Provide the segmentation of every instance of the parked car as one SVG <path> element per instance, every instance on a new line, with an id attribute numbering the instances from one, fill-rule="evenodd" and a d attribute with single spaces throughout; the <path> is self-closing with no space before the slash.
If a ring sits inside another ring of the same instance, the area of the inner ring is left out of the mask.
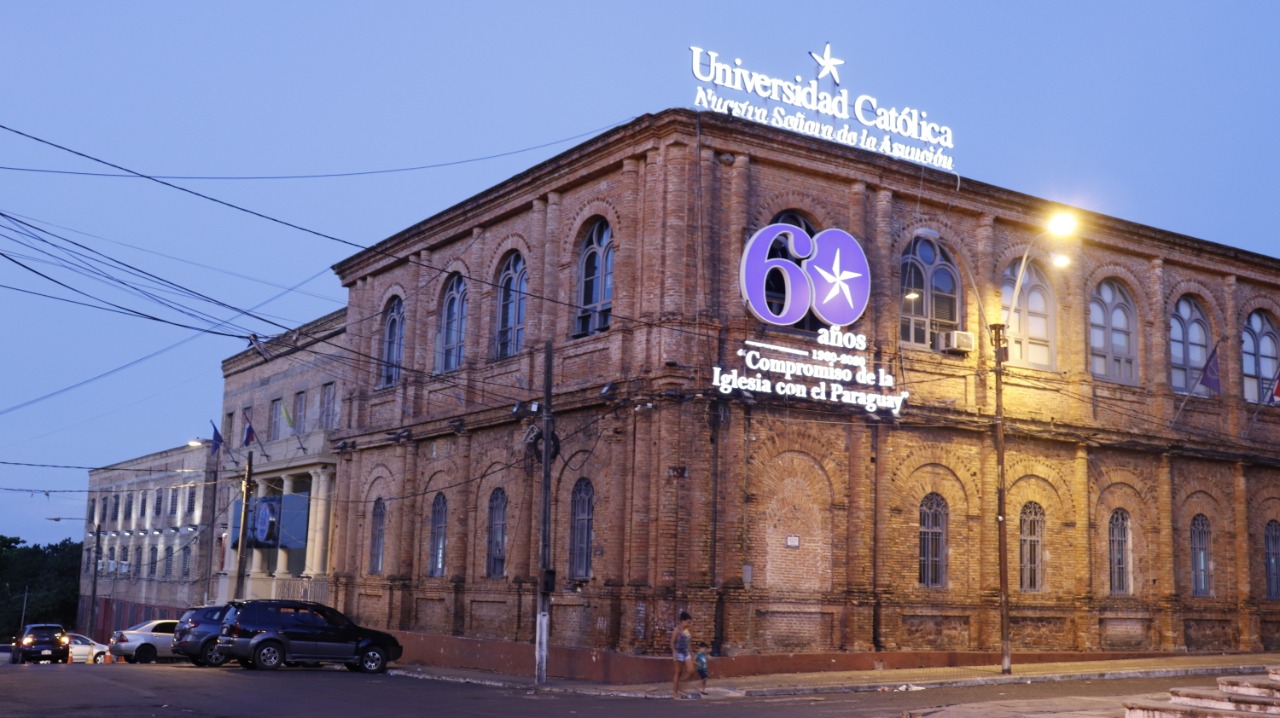
<path id="1" fill-rule="evenodd" d="M 84 635 L 76 633 L 70 633 L 70 650 L 72 663 L 103 663 L 109 650 L 109 646 L 97 642 Z"/>
<path id="2" fill-rule="evenodd" d="M 385 671 L 389 663 L 400 658 L 403 649 L 395 637 L 384 632 L 359 626 L 335 609 L 318 603 L 293 600 L 244 600 L 231 602 L 222 623 L 219 650 L 246 668 L 274 670 L 283 665 L 324 662 L 343 663 L 349 670 L 376 673 Z"/>
<path id="3" fill-rule="evenodd" d="M 172 651 L 176 654 L 189 658 L 195 665 L 217 667 L 223 665 L 229 658 L 218 650 L 218 640 L 221 630 L 221 624 L 229 606 L 225 604 L 190 608 L 179 618 L 172 640 Z"/>
<path id="4" fill-rule="evenodd" d="M 11 653 L 11 662 L 16 663 L 37 662 L 66 663 L 70 662 L 70 638 L 60 624 L 30 624 L 25 626 L 21 635 L 17 639 Z"/>
<path id="5" fill-rule="evenodd" d="M 173 636 L 177 623 L 176 619 L 157 619 L 140 623 L 127 629 L 115 631 L 111 637 L 109 649 L 111 655 L 123 657 L 127 663 L 151 663 L 160 658 L 174 658 L 172 647 Z"/>

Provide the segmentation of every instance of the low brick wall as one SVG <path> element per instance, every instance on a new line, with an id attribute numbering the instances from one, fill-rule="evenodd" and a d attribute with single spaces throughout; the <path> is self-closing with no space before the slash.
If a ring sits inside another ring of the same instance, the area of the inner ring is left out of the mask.
<path id="1" fill-rule="evenodd" d="M 714 672 L 719 678 L 768 674 L 937 667 L 964 667 L 997 665 L 1001 659 L 998 652 L 966 651 L 894 651 L 890 652 L 848 652 L 785 654 L 755 654 L 715 657 Z M 532 676 L 536 667 L 533 644 L 417 633 L 396 632 L 405 650 L 400 664 L 471 669 L 510 675 Z M 550 646 L 547 667 L 549 677 L 609 684 L 657 683 L 671 679 L 671 660 L 665 657 L 628 655 L 610 651 Z M 1145 658 L 1164 656 L 1168 653 L 1144 651 L 1110 651 L 1106 652 L 1014 652 L 1014 664 Z"/>

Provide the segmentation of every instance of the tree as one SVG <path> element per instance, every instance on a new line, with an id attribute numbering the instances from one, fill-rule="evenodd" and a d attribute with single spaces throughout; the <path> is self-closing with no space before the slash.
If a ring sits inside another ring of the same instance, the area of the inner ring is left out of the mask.
<path id="1" fill-rule="evenodd" d="M 25 623 L 59 623 L 70 628 L 75 625 L 79 599 L 79 573 L 83 548 L 81 543 L 65 539 L 57 544 L 26 546 L 25 541 L 19 538 L 0 535 L 0 639 L 19 632 L 24 621 L 23 606 L 25 596 Z"/>

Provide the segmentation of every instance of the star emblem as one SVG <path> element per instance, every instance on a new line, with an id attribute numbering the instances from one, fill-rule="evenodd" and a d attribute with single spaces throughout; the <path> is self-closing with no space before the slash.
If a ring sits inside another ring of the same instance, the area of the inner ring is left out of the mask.
<path id="1" fill-rule="evenodd" d="M 830 272 L 820 267 L 814 267 L 823 277 L 828 282 L 832 284 L 831 289 L 823 300 L 825 305 L 838 293 L 842 294 L 851 308 L 853 305 L 853 301 L 847 280 L 854 279 L 862 275 L 851 271 L 841 271 L 840 264 L 840 251 L 836 250 L 832 267 Z"/>
<path id="2" fill-rule="evenodd" d="M 822 56 L 815 52 L 810 53 L 811 57 L 817 62 L 822 69 L 818 76 L 818 80 L 829 74 L 833 77 L 835 84 L 840 85 L 840 80 L 838 70 L 838 66 L 844 64 L 843 60 L 832 57 L 830 43 L 826 43 Z"/>

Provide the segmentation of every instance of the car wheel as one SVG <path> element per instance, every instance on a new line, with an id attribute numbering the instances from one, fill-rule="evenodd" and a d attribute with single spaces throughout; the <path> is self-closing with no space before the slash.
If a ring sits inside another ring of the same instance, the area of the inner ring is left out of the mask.
<path id="1" fill-rule="evenodd" d="M 105 654 L 101 652 L 92 655 L 92 663 L 101 664 L 105 662 Z"/>
<path id="2" fill-rule="evenodd" d="M 155 662 L 157 655 L 155 647 L 149 644 L 144 644 L 139 646 L 135 653 L 136 660 L 141 663 L 150 663 Z"/>
<path id="3" fill-rule="evenodd" d="M 371 673 L 380 673 L 386 670 L 387 666 L 387 662 L 386 653 L 382 647 L 374 645 L 366 648 L 359 654 L 358 662 L 360 671 Z"/>
<path id="4" fill-rule="evenodd" d="M 240 667 L 244 669 L 253 670 L 255 667 L 251 660 L 243 659 L 236 659 L 236 661 Z"/>
<path id="5" fill-rule="evenodd" d="M 263 670 L 275 670 L 279 668 L 284 661 L 282 646 L 278 643 L 274 641 L 264 641 L 253 651 L 253 663 L 256 668 Z"/>
<path id="6" fill-rule="evenodd" d="M 125 662 L 129 664 L 134 664 L 138 663 L 138 658 L 135 656 L 124 656 Z"/>
<path id="7" fill-rule="evenodd" d="M 219 667 L 225 664 L 230 657 L 220 652 L 218 646 L 217 639 L 215 638 L 206 642 L 201 649 L 199 656 L 202 665 L 206 665 L 212 667 Z"/>

